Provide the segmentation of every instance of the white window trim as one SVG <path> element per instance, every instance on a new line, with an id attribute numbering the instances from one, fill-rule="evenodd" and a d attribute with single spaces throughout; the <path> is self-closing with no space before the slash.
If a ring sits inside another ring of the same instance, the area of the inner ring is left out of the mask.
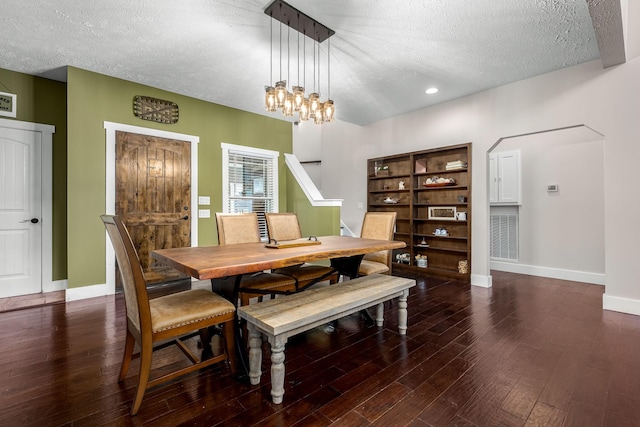
<path id="1" fill-rule="evenodd" d="M 278 179 L 279 175 L 278 170 L 278 160 L 280 153 L 276 151 L 251 147 L 236 145 L 223 142 L 221 143 L 222 153 L 222 208 L 224 213 L 228 213 L 228 204 L 227 202 L 229 198 L 228 184 L 229 178 L 229 153 L 242 154 L 250 156 L 266 158 L 274 160 L 273 177 L 273 183 L 274 193 L 273 197 L 274 205 L 274 212 L 278 212 L 279 201 L 278 188 L 279 188 Z"/>

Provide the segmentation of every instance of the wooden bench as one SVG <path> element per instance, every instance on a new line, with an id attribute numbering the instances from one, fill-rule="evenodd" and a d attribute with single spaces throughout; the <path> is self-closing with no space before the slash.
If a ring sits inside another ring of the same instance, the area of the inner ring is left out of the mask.
<path id="1" fill-rule="evenodd" d="M 271 393 L 274 404 L 282 403 L 284 392 L 284 350 L 288 337 L 295 335 L 331 321 L 373 306 L 377 304 L 376 322 L 379 327 L 383 325 L 383 302 L 399 297 L 398 305 L 399 333 L 405 336 L 407 327 L 407 300 L 409 289 L 415 285 L 416 280 L 386 275 L 374 274 L 333 285 L 309 290 L 238 308 L 239 317 L 246 320 L 249 333 L 249 360 L 250 370 L 249 374 L 251 385 L 260 384 L 262 356 L 261 347 L 262 343 L 261 334 L 266 335 L 271 347 L 271 376 L 272 388 Z"/>

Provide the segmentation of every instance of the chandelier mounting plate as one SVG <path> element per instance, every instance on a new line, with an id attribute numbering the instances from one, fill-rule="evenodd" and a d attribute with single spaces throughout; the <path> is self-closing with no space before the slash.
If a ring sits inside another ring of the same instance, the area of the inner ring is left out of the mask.
<path id="1" fill-rule="evenodd" d="M 264 10 L 266 14 L 292 28 L 302 34 L 307 36 L 320 43 L 335 34 L 335 31 L 320 23 L 282 0 L 275 0 Z"/>

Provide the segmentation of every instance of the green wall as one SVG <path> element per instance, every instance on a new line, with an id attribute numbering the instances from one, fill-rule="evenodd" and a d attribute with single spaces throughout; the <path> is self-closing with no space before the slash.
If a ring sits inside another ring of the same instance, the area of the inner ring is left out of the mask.
<path id="1" fill-rule="evenodd" d="M 286 212 L 295 212 L 298 216 L 303 236 L 307 236 L 340 235 L 340 207 L 313 207 L 292 174 L 287 167 L 286 178 L 288 183 L 286 191 Z"/>
<path id="2" fill-rule="evenodd" d="M 66 84 L 64 83 L 7 70 L 0 69 L 0 92 L 6 92 L 17 94 L 17 120 L 51 125 L 55 126 L 55 132 L 53 136 L 53 207 L 52 266 L 53 280 L 59 280 L 67 278 L 67 225 L 66 214 L 67 198 L 66 175 L 67 126 L 66 105 Z"/>
<path id="3" fill-rule="evenodd" d="M 211 195 L 211 212 L 222 211 L 221 192 L 221 142 L 269 149 L 283 153 L 292 151 L 292 134 L 291 123 L 203 101 L 131 82 L 121 80 L 75 68 L 69 66 L 67 87 L 68 105 L 68 272 L 69 288 L 105 283 L 105 232 L 99 216 L 105 212 L 105 134 L 103 122 L 107 121 L 200 136 L 198 170 L 199 195 Z M 134 95 L 146 95 L 176 102 L 180 109 L 180 118 L 178 123 L 170 125 L 141 120 L 133 116 L 132 103 Z M 214 218 L 199 220 L 199 245 L 217 244 L 217 238 Z M 287 180 L 279 180 L 280 194 L 286 194 Z M 286 166 L 281 155 L 279 172 L 283 177 Z M 281 198 L 280 209 L 285 210 L 288 200 Z"/>
<path id="4" fill-rule="evenodd" d="M 269 149 L 283 153 L 292 153 L 292 130 L 289 122 L 254 114 L 68 66 L 66 83 L 0 69 L 0 91 L 18 94 L 18 110 L 16 120 L 54 125 L 56 129 L 53 140 L 53 280 L 68 279 L 69 288 L 105 283 L 105 232 L 98 216 L 105 212 L 105 138 L 104 121 L 113 122 L 199 136 L 198 182 L 200 195 L 211 195 L 211 212 L 221 211 L 221 142 Z M 304 235 L 320 235 L 339 234 L 340 209 L 336 207 L 313 208 L 284 164 L 284 157 L 280 155 L 279 174 L 286 179 L 279 179 L 280 210 L 298 212 Z M 135 118 L 131 109 L 134 95 L 146 95 L 174 101 L 180 106 L 180 121 L 173 125 L 160 124 Z M 214 218 L 199 220 L 199 245 L 218 244 Z"/>

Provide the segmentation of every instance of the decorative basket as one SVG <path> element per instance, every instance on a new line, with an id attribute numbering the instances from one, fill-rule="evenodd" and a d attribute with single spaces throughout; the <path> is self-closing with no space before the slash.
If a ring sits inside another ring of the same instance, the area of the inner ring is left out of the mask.
<path id="1" fill-rule="evenodd" d="M 458 270 L 460 274 L 467 274 L 468 272 L 468 260 L 462 260 L 458 262 Z"/>

